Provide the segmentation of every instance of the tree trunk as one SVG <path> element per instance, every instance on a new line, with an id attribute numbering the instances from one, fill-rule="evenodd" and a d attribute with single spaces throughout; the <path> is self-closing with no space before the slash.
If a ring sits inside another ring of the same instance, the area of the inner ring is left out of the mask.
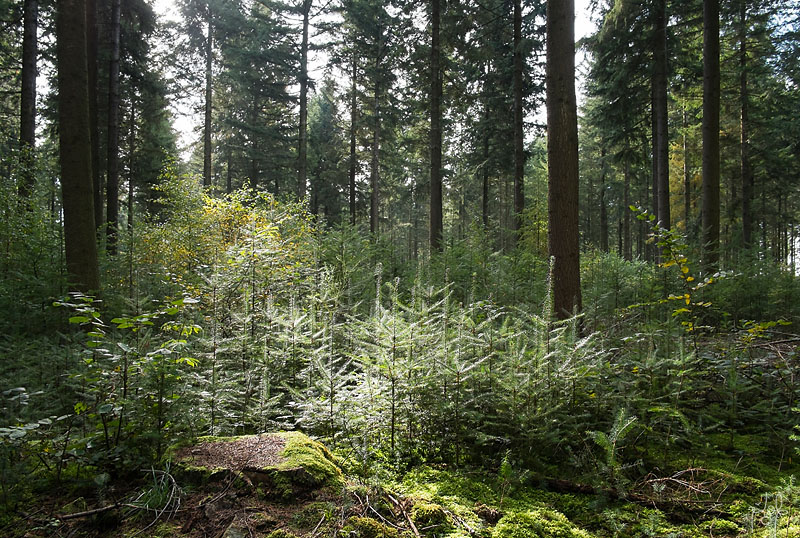
<path id="1" fill-rule="evenodd" d="M 135 100 L 132 96 L 130 106 L 130 121 L 128 137 L 128 183 L 127 216 L 127 228 L 129 232 L 133 230 L 134 214 L 134 196 L 135 192 L 134 185 L 134 169 L 135 147 L 135 119 L 136 115 Z"/>
<path id="2" fill-rule="evenodd" d="M 524 124 L 523 95 L 523 78 L 524 62 L 522 46 L 522 11 L 521 0 L 515 0 L 513 16 L 513 44 L 514 48 L 513 65 L 514 122 L 514 218 L 512 224 L 518 238 L 521 229 L 525 202 L 524 197 L 524 168 L 525 164 L 524 145 Z"/>
<path id="3" fill-rule="evenodd" d="M 482 221 L 484 230 L 489 230 L 489 225 L 489 154 L 490 144 L 488 124 L 489 111 L 488 110 L 488 99 L 487 97 L 484 106 L 483 146 L 482 183 Z"/>
<path id="4" fill-rule="evenodd" d="M 350 223 L 354 226 L 356 222 L 356 177 L 357 161 L 356 144 L 357 110 L 357 56 L 354 51 L 352 61 L 350 119 L 350 149 L 349 172 L 349 197 Z"/>
<path id="5" fill-rule="evenodd" d="M 61 0 L 57 5 L 57 37 L 59 154 L 63 203 L 65 255 L 70 288 L 77 291 L 96 292 L 100 287 L 95 225 L 91 167 L 91 148 L 89 118 L 85 0 Z"/>
<path id="6" fill-rule="evenodd" d="M 754 185 L 754 177 L 750 160 L 750 153 L 749 134 L 750 130 L 749 111 L 749 101 L 747 66 L 747 21 L 746 0 L 740 0 L 739 21 L 739 44 L 740 68 L 740 95 L 741 107 L 740 126 L 742 197 L 742 232 L 743 248 L 748 249 L 752 244 L 752 204 Z"/>
<path id="7" fill-rule="evenodd" d="M 23 33 L 20 114 L 20 152 L 21 177 L 18 189 L 19 195 L 23 198 L 28 198 L 33 190 L 35 182 L 34 158 L 35 142 L 37 59 L 38 49 L 37 29 L 38 25 L 38 0 L 25 0 L 23 10 Z"/>
<path id="8" fill-rule="evenodd" d="M 371 168 L 370 183 L 371 187 L 370 204 L 370 233 L 377 234 L 379 227 L 379 155 L 380 133 L 379 84 L 376 80 L 374 87 L 374 101 L 373 105 L 374 115 Z M 378 67 L 376 61 L 376 72 Z"/>
<path id="9" fill-rule="evenodd" d="M 631 225 L 630 194 L 631 182 L 630 180 L 629 143 L 626 139 L 626 147 L 623 165 L 623 205 L 622 209 L 623 213 L 622 224 L 622 246 L 623 244 L 622 254 L 623 258 L 628 261 L 632 261 L 632 242 Z"/>
<path id="10" fill-rule="evenodd" d="M 682 124 L 684 132 L 683 137 L 683 173 L 684 195 L 684 213 L 685 231 L 688 235 L 690 231 L 691 203 L 691 181 L 689 159 L 688 137 L 686 132 L 688 128 L 688 121 L 686 109 L 684 107 L 682 115 Z"/>
<path id="11" fill-rule="evenodd" d="M 212 80 L 213 74 L 212 70 L 213 60 L 212 12 L 210 2 L 207 5 L 207 38 L 205 44 L 205 93 L 204 116 L 203 149 L 203 187 L 210 187 L 212 183 L 212 139 L 211 135 L 212 121 Z"/>
<path id="12" fill-rule="evenodd" d="M 670 228 L 671 222 L 669 192 L 668 110 L 667 101 L 667 61 L 666 0 L 657 0 L 655 8 L 654 61 L 653 86 L 653 102 L 655 130 L 656 137 L 653 143 L 653 155 L 655 160 L 656 180 L 653 196 L 657 201 L 657 221 L 664 228 Z"/>
<path id="13" fill-rule="evenodd" d="M 605 186 L 607 173 L 606 160 L 606 151 L 605 147 L 602 147 L 601 152 L 601 175 L 599 199 L 600 211 L 600 247 L 603 252 L 608 253 L 609 251 L 609 228 L 607 210 L 605 200 Z"/>
<path id="14" fill-rule="evenodd" d="M 702 164 L 703 168 L 702 189 L 702 228 L 703 264 L 708 271 L 713 273 L 718 267 L 720 234 L 720 159 L 719 146 L 720 106 L 720 51 L 719 28 L 719 0 L 705 0 L 703 13 L 704 23 L 704 47 L 703 54 L 704 66 L 703 89 L 703 120 L 702 124 L 703 144 Z"/>
<path id="15" fill-rule="evenodd" d="M 308 83 L 309 79 L 308 74 L 309 22 L 309 17 L 312 4 L 312 0 L 303 0 L 302 14 L 303 16 L 302 37 L 300 55 L 300 71 L 299 84 L 300 88 L 299 103 L 299 120 L 297 196 L 299 200 L 303 200 L 306 194 L 307 182 L 307 137 Z"/>
<path id="16" fill-rule="evenodd" d="M 87 55 L 89 90 L 90 130 L 92 157 L 92 173 L 94 200 L 95 223 L 98 228 L 104 223 L 104 198 L 103 177 L 100 164 L 100 154 L 99 105 L 99 91 L 98 76 L 99 60 L 98 56 L 99 46 L 99 34 L 97 20 L 97 0 L 87 0 L 86 7 L 87 29 Z"/>
<path id="17" fill-rule="evenodd" d="M 111 9 L 111 57 L 109 67 L 108 129 L 107 138 L 107 177 L 106 192 L 107 250 L 109 254 L 116 254 L 116 249 L 119 206 L 119 110 L 120 106 L 119 91 L 120 67 L 120 22 L 121 0 L 112 0 Z"/>
<path id="18" fill-rule="evenodd" d="M 568 318 L 581 309 L 581 296 L 579 266 L 578 195 L 578 147 L 574 57 L 574 0 L 550 0 L 547 4 L 547 27 L 546 92 L 548 133 L 547 150 L 548 156 L 549 252 L 554 261 L 552 288 L 554 312 L 558 319 Z"/>
<path id="19" fill-rule="evenodd" d="M 441 111 L 442 83 L 440 64 L 440 0 L 431 0 L 432 14 L 431 13 L 432 41 L 430 61 L 431 77 L 430 126 L 430 230 L 429 228 L 431 252 L 442 250 L 441 242 L 443 230 L 442 201 L 442 144 Z"/>

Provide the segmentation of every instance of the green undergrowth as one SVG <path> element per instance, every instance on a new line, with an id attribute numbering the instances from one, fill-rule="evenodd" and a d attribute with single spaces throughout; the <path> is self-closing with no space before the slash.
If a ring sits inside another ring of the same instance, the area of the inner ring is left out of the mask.
<path id="1" fill-rule="evenodd" d="M 491 473 L 448 470 L 424 466 L 409 472 L 394 487 L 403 495 L 424 503 L 441 506 L 443 513 L 452 515 L 455 525 L 438 527 L 437 536 L 482 536 L 488 538 L 551 538 L 616 537 L 624 538 L 657 537 L 690 538 L 712 536 L 800 536 L 800 514 L 797 488 L 791 479 L 785 479 L 782 485 L 770 485 L 758 479 L 719 470 L 709 470 L 702 478 L 702 487 L 720 484 L 720 491 L 714 499 L 700 495 L 683 504 L 653 495 L 654 502 L 649 506 L 644 502 L 628 502 L 608 493 L 591 494 L 561 493 L 543 489 L 543 482 L 531 479 L 507 487 Z M 697 508 L 702 502 L 714 500 L 705 511 Z M 500 520 L 492 521 L 485 513 L 495 513 Z"/>

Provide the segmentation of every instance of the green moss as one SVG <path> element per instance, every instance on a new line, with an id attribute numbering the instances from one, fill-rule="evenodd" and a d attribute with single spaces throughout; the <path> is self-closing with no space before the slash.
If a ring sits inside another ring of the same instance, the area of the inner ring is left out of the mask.
<path id="1" fill-rule="evenodd" d="M 321 519 L 331 519 L 335 515 L 336 507 L 333 503 L 325 502 L 314 502 L 305 506 L 294 514 L 291 522 L 292 526 L 301 529 L 310 529 L 314 527 L 319 523 Z"/>
<path id="2" fill-rule="evenodd" d="M 266 538 L 296 538 L 296 535 L 290 532 L 283 529 L 275 530 L 268 534 Z"/>
<path id="3" fill-rule="evenodd" d="M 367 517 L 352 517 L 347 520 L 345 526 L 339 531 L 339 536 L 343 538 L 399 538 L 399 534 L 397 530 L 375 520 Z"/>
<path id="4" fill-rule="evenodd" d="M 327 486 L 341 489 L 344 483 L 344 478 L 331 453 L 324 445 L 299 432 L 283 432 L 278 434 L 285 440 L 285 447 L 281 455 L 288 460 L 278 466 L 277 470 L 291 470 L 299 468 L 304 469 L 305 474 L 300 480 L 306 481 L 308 486 L 316 487 Z"/>
<path id="5" fill-rule="evenodd" d="M 545 509 L 536 509 L 523 512 L 513 512 L 506 515 L 499 521 L 492 533 L 492 538 L 590 538 L 591 534 L 574 526 L 564 515 L 554 511 Z"/>
<path id="6" fill-rule="evenodd" d="M 450 525 L 449 519 L 442 506 L 424 501 L 417 501 L 414 505 L 411 511 L 411 519 L 418 528 L 435 527 L 442 527 Z"/>
<path id="7" fill-rule="evenodd" d="M 742 530 L 736 523 L 723 519 L 715 519 L 717 518 L 704 522 L 700 525 L 700 529 L 708 532 L 715 536 L 735 536 Z"/>

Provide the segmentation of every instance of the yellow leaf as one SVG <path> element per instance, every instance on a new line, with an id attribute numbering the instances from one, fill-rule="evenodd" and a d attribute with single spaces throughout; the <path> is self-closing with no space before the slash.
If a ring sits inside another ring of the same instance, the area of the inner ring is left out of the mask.
<path id="1" fill-rule="evenodd" d="M 681 269 L 682 273 L 685 274 L 689 272 L 689 268 L 687 266 L 683 266 Z"/>
<path id="2" fill-rule="evenodd" d="M 686 279 L 687 282 L 691 282 L 695 280 L 694 277 L 690 276 L 689 275 Z"/>

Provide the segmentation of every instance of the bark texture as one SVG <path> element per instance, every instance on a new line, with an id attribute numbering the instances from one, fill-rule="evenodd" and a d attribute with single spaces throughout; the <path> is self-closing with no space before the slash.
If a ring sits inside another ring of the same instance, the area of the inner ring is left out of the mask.
<path id="1" fill-rule="evenodd" d="M 430 61 L 431 76 L 430 127 L 429 139 L 430 155 L 430 243 L 431 251 L 437 251 L 442 249 L 441 243 L 443 228 L 442 203 L 442 144 L 441 111 L 442 83 L 440 64 L 440 0 L 431 0 L 431 15 L 432 41 Z"/>
<path id="2" fill-rule="evenodd" d="M 720 216 L 720 146 L 719 137 L 720 115 L 720 51 L 719 28 L 719 0 L 704 0 L 703 70 L 703 112 L 702 133 L 703 139 L 702 162 L 702 232 L 703 252 L 702 261 L 707 270 L 713 272 L 717 269 L 719 260 Z"/>
<path id="3" fill-rule="evenodd" d="M 552 274 L 552 288 L 554 311 L 557 318 L 564 319 L 581 310 L 581 297 L 579 268 L 578 155 L 577 114 L 575 90 L 574 45 L 574 0 L 550 0 L 547 4 L 547 38 L 546 85 L 548 140 L 547 144 L 548 162 L 548 215 L 549 225 L 548 246 L 550 255 L 554 262 Z"/>
<path id="4" fill-rule="evenodd" d="M 38 18 L 38 0 L 25 0 L 23 8 L 23 34 L 20 115 L 20 125 L 21 175 L 18 190 L 21 197 L 25 198 L 29 197 L 34 187 L 35 177 L 33 153 L 35 149 L 36 90 L 38 42 L 37 38 Z"/>
<path id="5" fill-rule="evenodd" d="M 108 127 L 107 136 L 107 166 L 106 199 L 107 251 L 111 254 L 115 254 L 117 238 L 119 214 L 119 151 L 120 129 L 119 121 L 120 111 L 119 81 L 120 77 L 120 22 L 121 0 L 112 0 L 111 9 L 111 55 L 109 67 Z"/>

